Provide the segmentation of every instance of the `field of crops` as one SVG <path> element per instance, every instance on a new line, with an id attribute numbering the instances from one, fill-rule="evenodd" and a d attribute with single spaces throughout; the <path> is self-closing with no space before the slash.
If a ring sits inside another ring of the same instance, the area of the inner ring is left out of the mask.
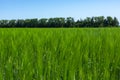
<path id="1" fill-rule="evenodd" d="M 57 29 L 27 29 L 23 28 L 25 29 L 0 29 L 0 80 L 120 80 L 120 30 L 119 28 L 113 29 L 114 28 L 98 29 Z"/>

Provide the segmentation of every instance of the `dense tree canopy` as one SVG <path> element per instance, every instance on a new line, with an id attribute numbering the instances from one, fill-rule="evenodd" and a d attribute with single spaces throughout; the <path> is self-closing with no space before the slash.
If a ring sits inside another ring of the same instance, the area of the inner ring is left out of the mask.
<path id="1" fill-rule="evenodd" d="M 27 19 L 23 20 L 25 19 L 11 20 L 0 20 L 0 27 L 3 28 L 12 28 L 16 27 L 21 28 L 25 27 L 32 28 L 36 28 L 34 27 L 39 28 L 56 28 L 65 27 L 67 28 L 76 27 L 80 28 L 85 27 L 117 27 L 119 26 L 119 22 L 117 18 L 116 17 L 112 18 L 111 16 L 106 17 L 106 18 L 103 16 L 99 16 L 97 17 L 88 17 L 84 19 L 80 19 L 76 21 L 75 22 L 74 18 L 70 17 L 65 18 L 61 17 L 52 18 L 46 19 L 48 18 L 36 19 L 38 18 L 32 19 Z"/>

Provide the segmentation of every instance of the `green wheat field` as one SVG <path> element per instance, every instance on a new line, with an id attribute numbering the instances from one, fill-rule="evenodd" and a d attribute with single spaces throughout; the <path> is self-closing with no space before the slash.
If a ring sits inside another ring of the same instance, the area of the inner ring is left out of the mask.
<path id="1" fill-rule="evenodd" d="M 6 29 L 0 29 L 0 80 L 120 80 L 120 29 L 118 28 L 101 28 L 91 29 L 93 28 L 87 29 L 76 29 L 78 28 L 66 29 L 62 28 L 56 29 L 50 28 L 52 29 L 37 29 L 33 28 L 21 29 L 14 28 L 10 29 L 4 28 Z"/>

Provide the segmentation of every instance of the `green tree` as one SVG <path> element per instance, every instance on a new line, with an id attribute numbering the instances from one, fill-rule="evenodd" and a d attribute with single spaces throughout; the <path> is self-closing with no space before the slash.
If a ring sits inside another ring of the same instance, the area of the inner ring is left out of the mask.
<path id="1" fill-rule="evenodd" d="M 91 19 L 92 18 L 88 17 L 84 20 L 85 22 L 85 26 L 88 27 L 92 27 L 91 23 Z"/>
<path id="2" fill-rule="evenodd" d="M 87 17 L 84 19 L 82 19 L 75 21 L 74 18 L 70 17 L 65 18 L 61 17 L 52 18 L 46 19 L 48 18 L 43 18 L 38 20 L 37 18 L 32 19 L 28 19 L 22 20 L 24 19 L 12 20 L 0 20 L 0 27 L 32 27 L 30 28 L 38 27 L 42 28 L 42 27 L 46 28 L 44 27 L 48 28 L 55 27 L 53 28 L 68 27 L 116 27 L 114 26 L 118 27 L 119 26 L 119 22 L 117 18 L 116 17 L 112 18 L 111 16 L 106 17 L 106 18 L 103 16 L 98 16 L 96 17 Z"/>
<path id="3" fill-rule="evenodd" d="M 25 21 L 21 19 L 18 19 L 16 22 L 16 27 L 25 27 Z"/>
<path id="4" fill-rule="evenodd" d="M 25 22 L 25 27 L 32 27 L 34 25 L 31 25 L 31 19 L 26 19 Z"/>
<path id="5" fill-rule="evenodd" d="M 65 27 L 75 27 L 75 23 L 74 18 L 70 17 L 67 17 Z"/>
<path id="6" fill-rule="evenodd" d="M 44 18 L 40 19 L 39 19 L 38 23 L 38 27 L 48 27 L 48 23 L 47 25 L 48 19 Z"/>
<path id="7" fill-rule="evenodd" d="M 48 21 L 48 27 L 55 27 L 55 22 L 54 18 L 49 18 Z"/>
<path id="8" fill-rule="evenodd" d="M 112 26 L 113 22 L 113 18 L 110 16 L 108 16 L 107 19 L 107 26 L 108 26 L 112 27 L 113 25 Z"/>
<path id="9" fill-rule="evenodd" d="M 119 26 L 119 22 L 117 18 L 115 16 L 113 20 L 112 26 L 117 27 Z"/>
<path id="10" fill-rule="evenodd" d="M 30 27 L 38 27 L 38 19 L 36 17 L 35 19 L 31 19 L 30 22 L 31 26 L 30 24 Z"/>
<path id="11" fill-rule="evenodd" d="M 98 23 L 99 27 L 104 27 L 104 16 L 99 16 L 98 19 L 99 20 Z"/>
<path id="12" fill-rule="evenodd" d="M 17 27 L 16 24 L 16 20 L 10 20 L 8 24 L 9 27 Z"/>
<path id="13" fill-rule="evenodd" d="M 65 18 L 61 18 L 63 17 L 59 18 L 60 26 L 60 27 L 64 27 L 65 25 Z"/>
<path id="14" fill-rule="evenodd" d="M 6 27 L 10 27 L 7 25 L 9 24 L 9 20 L 1 20 L 0 23 L 0 27 L 4 27 L 2 28 Z"/>

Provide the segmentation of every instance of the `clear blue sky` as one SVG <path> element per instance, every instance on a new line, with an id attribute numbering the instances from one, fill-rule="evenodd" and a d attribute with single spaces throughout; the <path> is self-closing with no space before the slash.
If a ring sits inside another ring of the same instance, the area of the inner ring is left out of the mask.
<path id="1" fill-rule="evenodd" d="M 41 18 L 58 17 L 73 17 L 77 19 L 82 18 L 96 16 L 110 16 L 114 17 L 115 15 L 120 21 L 120 9 L 119 11 L 120 5 L 120 0 L 0 0 L 0 19 L 18 19 L 35 18 Z"/>

